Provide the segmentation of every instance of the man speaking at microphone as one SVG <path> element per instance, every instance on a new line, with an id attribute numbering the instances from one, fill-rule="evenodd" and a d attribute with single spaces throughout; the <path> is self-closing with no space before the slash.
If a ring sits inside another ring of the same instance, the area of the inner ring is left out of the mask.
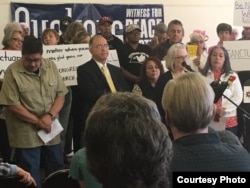
<path id="1" fill-rule="evenodd" d="M 209 82 L 215 82 L 218 84 L 227 83 L 227 85 L 224 92 L 221 92 L 222 96 L 218 98 L 218 100 L 214 101 L 216 106 L 215 118 L 212 124 L 216 124 L 224 119 L 223 125 L 225 129 L 232 132 L 239 137 L 243 134 L 238 131 L 237 109 L 236 104 L 239 105 L 242 101 L 243 97 L 243 93 L 241 84 L 239 79 L 237 73 L 232 70 L 231 68 L 229 56 L 227 51 L 224 47 L 220 46 L 215 46 L 210 52 L 206 63 L 202 71 L 201 70 L 202 75 L 206 77 Z M 223 96 L 224 94 L 228 98 L 235 103 L 234 104 L 224 97 Z M 222 84 L 217 86 L 222 87 Z M 216 129 L 216 125 L 214 128 Z"/>

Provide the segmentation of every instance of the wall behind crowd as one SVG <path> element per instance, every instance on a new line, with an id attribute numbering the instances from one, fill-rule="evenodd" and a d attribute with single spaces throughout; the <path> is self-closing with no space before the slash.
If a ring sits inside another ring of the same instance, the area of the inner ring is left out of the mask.
<path id="1" fill-rule="evenodd" d="M 187 0 L 189 1 L 181 0 L 174 0 L 176 1 L 168 0 L 155 0 L 151 3 L 156 4 L 163 4 L 164 8 L 164 17 L 166 25 L 171 19 L 177 19 L 181 20 L 184 26 L 185 32 L 185 36 L 183 42 L 185 43 L 189 41 L 189 36 L 193 31 L 195 29 L 205 30 L 207 35 L 209 36 L 209 40 L 206 43 L 208 47 L 212 45 L 217 44 L 218 38 L 216 32 L 216 27 L 218 24 L 223 22 L 231 24 L 233 27 L 233 22 L 234 0 L 211 0 L 207 1 L 203 0 Z M 11 16 L 10 3 L 13 2 L 26 3 L 49 4 L 60 4 L 63 2 L 60 0 L 13 0 L 1 0 L 0 4 L 1 10 L 0 15 L 0 23 L 2 30 L 0 33 L 0 38 L 3 39 L 3 29 L 6 24 L 11 21 Z M 107 0 L 89 0 L 88 2 L 77 0 L 67 0 L 62 3 L 92 3 L 107 4 Z M 132 0 L 125 1 L 126 3 L 122 0 L 110 0 L 109 3 L 111 4 L 133 4 L 136 2 Z M 137 0 L 136 3 L 139 4 L 150 4 L 142 0 Z M 242 30 L 242 27 L 237 27 L 239 34 Z"/>

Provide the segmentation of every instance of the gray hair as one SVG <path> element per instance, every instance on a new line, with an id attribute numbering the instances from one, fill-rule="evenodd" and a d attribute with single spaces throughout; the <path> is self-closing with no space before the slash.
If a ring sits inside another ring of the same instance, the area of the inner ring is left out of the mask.
<path id="1" fill-rule="evenodd" d="M 20 24 L 21 23 L 15 22 L 11 22 L 7 24 L 6 25 L 4 29 L 4 33 L 5 35 L 9 33 L 11 31 L 15 31 L 13 30 L 20 31 L 22 34 L 23 32 L 23 30 Z"/>
<path id="2" fill-rule="evenodd" d="M 10 40 L 12 36 L 15 32 L 19 32 L 22 36 L 23 34 L 23 30 L 20 24 L 16 22 L 11 22 L 7 24 L 4 29 L 4 36 L 2 40 L 2 43 L 4 47 L 7 47 L 8 45 L 8 40 Z"/>
<path id="3" fill-rule="evenodd" d="M 74 21 L 70 23 L 67 28 L 64 34 L 64 41 L 68 44 L 76 44 L 77 39 L 77 35 L 81 32 L 87 33 L 85 34 L 88 35 L 88 34 L 82 23 L 75 21 Z"/>
<path id="4" fill-rule="evenodd" d="M 190 43 L 195 43 L 201 40 L 204 42 L 205 42 L 205 38 L 202 34 L 198 33 L 192 33 L 190 36 Z"/>
<path id="5" fill-rule="evenodd" d="M 168 49 L 167 54 L 164 58 L 165 62 L 166 62 L 166 66 L 168 70 L 173 71 L 174 69 L 174 64 L 176 55 L 178 51 L 184 49 L 186 50 L 186 45 L 182 43 L 175 43 Z"/>
<path id="6" fill-rule="evenodd" d="M 155 188 L 159 188 L 161 183 L 167 183 L 168 177 L 169 160 L 171 156 L 172 146 L 170 138 L 166 127 L 162 122 L 155 103 L 148 99 L 130 92 L 118 92 L 104 95 L 98 99 L 95 105 L 89 115 L 86 122 L 85 139 L 87 158 L 90 171 L 92 172 L 103 185 L 111 188 L 122 187 L 129 187 L 133 188 L 135 182 L 140 181 L 147 187 Z"/>
<path id="7" fill-rule="evenodd" d="M 165 23 L 161 22 L 155 26 L 155 32 L 160 33 L 166 33 L 167 31 L 167 27 Z"/>
<path id="8" fill-rule="evenodd" d="M 200 129 L 206 128 L 212 120 L 213 116 L 213 108 L 214 92 L 212 88 L 202 75 L 198 73 L 187 73 L 169 81 L 165 87 L 163 92 L 162 101 L 162 106 L 165 111 L 166 115 L 166 120 L 170 127 L 174 126 L 180 131 L 184 133 L 192 133 Z"/>
<path id="9" fill-rule="evenodd" d="M 97 34 L 93 36 L 92 36 L 89 41 L 89 49 L 92 47 L 95 40 L 95 39 L 100 38 L 104 38 L 106 40 L 102 35 L 98 34 Z"/>

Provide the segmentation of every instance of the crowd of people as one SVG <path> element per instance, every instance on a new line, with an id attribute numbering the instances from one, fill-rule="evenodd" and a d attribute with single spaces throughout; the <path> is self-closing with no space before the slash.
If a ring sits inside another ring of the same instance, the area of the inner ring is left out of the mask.
<path id="1" fill-rule="evenodd" d="M 32 184 L 42 188 L 40 173 L 41 164 L 45 169 L 45 176 L 64 168 L 70 168 L 69 175 L 78 181 L 80 188 L 102 187 L 167 188 L 172 186 L 172 172 L 199 171 L 215 172 L 226 171 L 250 171 L 250 154 L 242 145 L 242 132 L 238 121 L 237 106 L 231 102 L 227 98 L 240 105 L 243 98 L 242 86 L 238 74 L 231 68 L 229 54 L 223 46 L 223 41 L 236 40 L 235 32 L 230 24 L 224 23 L 219 23 L 216 29 L 219 40 L 217 44 L 207 49 L 206 42 L 209 38 L 204 31 L 196 30 L 190 35 L 190 41 L 186 44 L 182 43 L 184 35 L 184 26 L 180 20 L 171 20 L 168 25 L 161 23 L 155 26 L 155 35 L 148 44 L 140 44 L 142 29 L 136 24 L 130 24 L 125 28 L 123 41 L 111 33 L 113 21 L 110 17 L 104 16 L 99 19 L 98 25 L 98 33 L 92 36 L 87 31 L 80 22 L 75 21 L 68 16 L 60 21 L 61 36 L 57 30 L 49 28 L 45 29 L 39 39 L 31 34 L 27 24 L 14 22 L 7 24 L 4 29 L 3 50 L 14 50 L 21 51 L 22 57 L 7 68 L 4 77 L 1 81 L 0 104 L 0 138 L 1 156 L 5 163 L 0 163 L 6 168 L 15 169 L 14 173 L 21 175 L 23 183 Z M 66 86 L 54 62 L 43 57 L 43 45 L 84 44 L 88 44 L 91 59 L 77 67 L 77 86 Z M 36 133 L 41 129 L 50 134 L 54 120 L 59 120 L 63 128 L 62 132 L 45 144 Z M 109 50 L 116 50 L 119 61 L 120 68 L 108 62 Z M 220 84 L 225 82 L 229 83 L 220 94 L 210 84 Z M 244 27 L 242 40 L 248 40 L 249 28 Z M 68 161 L 67 154 L 72 152 L 72 148 L 74 154 L 72 160 Z M 223 130 L 218 131 L 216 127 L 218 122 L 223 125 Z M 189 47 L 195 48 L 195 53 L 191 54 Z M 10 162 L 15 162 L 18 166 L 11 166 Z M 15 161 L 10 157 L 14 153 Z"/>

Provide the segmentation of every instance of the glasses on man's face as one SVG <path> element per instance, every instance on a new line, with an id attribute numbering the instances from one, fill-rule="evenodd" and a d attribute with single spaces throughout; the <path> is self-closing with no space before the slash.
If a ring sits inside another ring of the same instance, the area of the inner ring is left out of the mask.
<path id="1" fill-rule="evenodd" d="M 107 44 L 103 44 L 105 45 L 96 45 L 95 48 L 100 49 L 108 49 L 109 47 L 109 45 Z"/>
<path id="2" fill-rule="evenodd" d="M 128 34 L 130 34 L 134 36 L 140 36 L 141 32 L 136 30 L 133 31 Z"/>
<path id="3" fill-rule="evenodd" d="M 40 63 L 41 62 L 41 58 L 37 58 L 33 59 L 29 58 L 25 58 L 24 61 L 30 64 L 34 62 L 36 64 Z"/>
<path id="4" fill-rule="evenodd" d="M 23 40 L 16 38 L 11 38 L 11 40 L 16 41 L 14 42 L 21 43 L 22 45 L 23 41 Z"/>
<path id="5" fill-rule="evenodd" d="M 174 58 L 180 60 L 185 60 L 189 58 L 189 56 L 187 55 L 183 56 L 178 56 Z"/>

